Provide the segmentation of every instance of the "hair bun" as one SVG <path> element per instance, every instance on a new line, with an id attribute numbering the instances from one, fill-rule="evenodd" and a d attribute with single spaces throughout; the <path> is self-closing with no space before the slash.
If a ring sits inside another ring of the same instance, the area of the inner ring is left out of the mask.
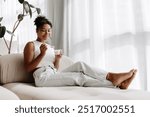
<path id="1" fill-rule="evenodd" d="M 36 24 L 37 29 L 43 25 L 45 24 L 49 24 L 52 28 L 52 23 L 44 16 L 39 16 L 35 19 L 34 24 L 35 26 Z"/>

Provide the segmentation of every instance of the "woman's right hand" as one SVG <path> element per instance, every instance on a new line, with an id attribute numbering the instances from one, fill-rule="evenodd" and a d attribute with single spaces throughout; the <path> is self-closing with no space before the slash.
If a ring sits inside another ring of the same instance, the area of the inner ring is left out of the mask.
<path id="1" fill-rule="evenodd" d="M 41 44 L 40 49 L 41 53 L 39 54 L 44 55 L 45 55 L 47 48 L 46 44 Z"/>

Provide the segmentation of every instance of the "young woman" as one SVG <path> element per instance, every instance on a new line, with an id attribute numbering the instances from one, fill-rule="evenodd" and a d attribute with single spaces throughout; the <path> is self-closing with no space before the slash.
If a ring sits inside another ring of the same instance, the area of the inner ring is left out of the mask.
<path id="1" fill-rule="evenodd" d="M 62 54 L 55 55 L 54 48 L 51 47 L 51 45 L 46 44 L 45 41 L 48 37 L 52 35 L 52 25 L 51 23 L 46 17 L 42 16 L 38 16 L 35 20 L 34 22 L 36 26 L 37 39 L 35 41 L 29 42 L 26 45 L 24 49 L 24 63 L 25 67 L 28 72 L 33 72 L 33 76 L 35 80 L 35 85 L 40 87 L 61 86 L 84 86 L 89 87 L 87 86 L 94 87 L 112 87 L 116 86 L 120 88 L 121 89 L 127 89 L 131 82 L 134 78 L 136 74 L 137 70 L 135 69 L 131 69 L 130 71 L 123 73 L 115 73 L 107 72 L 98 68 L 94 68 L 88 65 L 83 62 L 77 62 L 60 72 L 57 71 L 59 67 L 59 63 L 62 56 Z"/>

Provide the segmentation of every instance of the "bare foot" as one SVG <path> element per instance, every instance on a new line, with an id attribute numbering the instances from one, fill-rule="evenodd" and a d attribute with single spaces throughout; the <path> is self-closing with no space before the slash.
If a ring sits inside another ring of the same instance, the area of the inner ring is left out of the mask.
<path id="1" fill-rule="evenodd" d="M 120 84 L 124 81 L 128 79 L 133 75 L 134 69 L 130 70 L 129 72 L 123 73 L 108 73 L 107 80 L 111 81 L 112 82 L 114 86 L 118 86 Z"/>
<path id="2" fill-rule="evenodd" d="M 135 77 L 137 72 L 137 70 L 135 69 L 132 76 L 128 79 L 122 82 L 119 87 L 121 89 L 127 89 L 132 81 Z"/>

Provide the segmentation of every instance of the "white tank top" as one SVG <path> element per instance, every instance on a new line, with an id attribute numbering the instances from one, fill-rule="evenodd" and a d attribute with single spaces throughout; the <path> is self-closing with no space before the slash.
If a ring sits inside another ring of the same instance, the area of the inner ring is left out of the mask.
<path id="1" fill-rule="evenodd" d="M 54 68 L 54 64 L 53 63 L 55 59 L 54 47 L 53 49 L 51 46 L 51 45 L 46 44 L 47 48 L 46 53 L 45 55 L 36 68 L 45 66 L 49 66 L 49 65 L 53 68 Z M 38 41 L 33 41 L 34 45 L 34 50 L 35 54 L 34 52 L 34 58 L 36 58 L 40 53 L 40 47 L 42 43 Z"/>

